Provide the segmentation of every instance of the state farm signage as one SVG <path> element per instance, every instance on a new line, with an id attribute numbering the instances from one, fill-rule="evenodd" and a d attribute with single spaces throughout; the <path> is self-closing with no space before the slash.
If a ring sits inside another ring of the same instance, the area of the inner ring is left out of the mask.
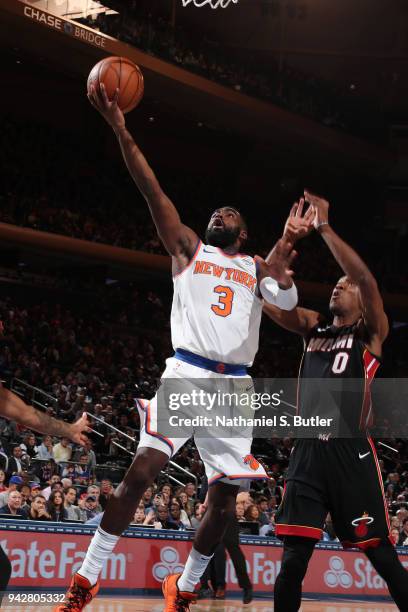
<path id="1" fill-rule="evenodd" d="M 48 533 L 1 530 L 0 543 L 9 556 L 12 564 L 11 585 L 15 587 L 65 588 L 72 574 L 80 567 L 90 541 L 90 536 L 73 533 Z M 166 574 L 181 572 L 191 547 L 191 541 L 177 540 L 177 533 L 170 535 L 158 530 L 149 537 L 122 537 L 117 546 L 104 565 L 102 575 L 102 589 L 159 589 Z M 332 548 L 315 550 L 304 583 L 304 592 L 337 595 L 354 595 L 387 596 L 388 592 L 384 583 L 363 553 Z M 281 566 L 281 545 L 251 545 L 242 546 L 246 557 L 248 570 L 256 593 L 271 593 Z M 227 563 L 227 587 L 230 591 L 239 590 L 232 562 Z M 402 553 L 399 558 L 408 570 L 408 556 Z"/>

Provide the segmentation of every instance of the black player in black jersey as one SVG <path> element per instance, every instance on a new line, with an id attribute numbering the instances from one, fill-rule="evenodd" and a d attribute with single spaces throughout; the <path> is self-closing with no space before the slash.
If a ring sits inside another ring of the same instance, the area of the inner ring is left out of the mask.
<path id="1" fill-rule="evenodd" d="M 370 384 L 380 364 L 383 343 L 388 333 L 388 322 L 375 278 L 357 253 L 335 233 L 328 221 L 328 201 L 305 191 L 305 198 L 293 207 L 288 222 L 289 226 L 308 219 L 310 232 L 314 228 L 322 237 L 345 274 L 336 284 L 330 300 L 332 323 L 328 324 L 318 312 L 298 307 L 291 311 L 283 311 L 269 304 L 264 307 L 265 312 L 279 325 L 303 336 L 305 347 L 300 370 L 298 390 L 298 413 L 303 416 L 333 416 L 333 402 L 327 415 L 321 389 L 326 383 L 314 384 L 312 379 L 338 379 L 345 390 L 334 394 L 338 423 L 336 435 L 297 440 L 291 456 L 283 499 L 276 516 L 276 534 L 285 541 L 281 570 L 275 583 L 274 612 L 294 612 L 300 609 L 302 582 L 315 545 L 321 538 L 325 517 L 330 511 L 337 536 L 345 547 L 356 546 L 364 551 L 374 567 L 387 584 L 391 595 L 401 611 L 408 612 L 408 577 L 389 539 L 390 527 L 380 471 L 374 445 L 367 432 L 371 419 Z M 311 205 L 302 217 L 304 200 Z"/>

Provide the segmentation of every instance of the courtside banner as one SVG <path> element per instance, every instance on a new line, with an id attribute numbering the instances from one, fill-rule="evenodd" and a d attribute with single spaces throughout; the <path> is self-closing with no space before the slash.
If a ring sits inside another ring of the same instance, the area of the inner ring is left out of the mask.
<path id="1" fill-rule="evenodd" d="M 12 575 L 10 586 L 12 590 L 38 592 L 56 589 L 65 589 L 73 572 L 77 571 L 85 555 L 93 529 L 83 528 L 67 528 L 63 526 L 41 526 L 42 531 L 34 531 L 35 525 L 26 525 L 24 531 L 18 530 L 17 521 L 5 529 L 4 520 L 0 525 L 0 542 L 12 562 Z M 191 547 L 192 533 L 155 530 L 146 531 L 135 528 L 126 533 L 105 565 L 102 574 L 102 589 L 127 592 L 159 590 L 163 579 L 168 573 L 181 572 Z M 361 596 L 375 598 L 389 595 L 382 580 L 377 574 L 364 554 L 353 551 L 344 551 L 336 545 L 320 545 L 313 556 L 304 583 L 304 593 L 321 593 L 330 596 Z M 281 543 L 272 538 L 259 538 L 244 535 L 241 539 L 255 593 L 271 593 L 279 570 L 282 550 Z M 231 592 L 240 590 L 231 562 L 227 563 L 227 588 Z M 401 551 L 400 559 L 408 570 L 408 552 Z"/>

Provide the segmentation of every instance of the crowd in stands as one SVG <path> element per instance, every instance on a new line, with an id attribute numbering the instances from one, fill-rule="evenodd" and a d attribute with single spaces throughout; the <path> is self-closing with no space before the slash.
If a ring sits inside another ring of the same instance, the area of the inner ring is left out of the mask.
<path id="1" fill-rule="evenodd" d="M 98 15 L 94 21 L 91 17 L 80 21 L 86 24 L 121 40 L 214 81 L 249 95 L 264 99 L 298 114 L 312 118 L 326 126 L 357 134 L 366 138 L 383 140 L 386 134 L 384 122 L 378 103 L 361 96 L 354 87 L 343 87 L 312 74 L 308 74 L 273 57 L 263 58 L 252 54 L 245 48 L 241 52 L 236 48 L 229 50 L 225 42 L 209 40 L 199 32 L 187 30 L 179 26 L 174 29 L 170 22 L 161 16 L 156 18 L 152 15 L 140 14 L 130 6 L 126 7 L 121 4 L 119 15 L 113 16 Z M 377 130 L 371 129 L 375 123 Z"/>

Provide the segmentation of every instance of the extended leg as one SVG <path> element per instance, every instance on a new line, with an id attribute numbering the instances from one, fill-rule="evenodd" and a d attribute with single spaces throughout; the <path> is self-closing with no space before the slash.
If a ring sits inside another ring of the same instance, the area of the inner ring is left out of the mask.
<path id="1" fill-rule="evenodd" d="M 390 593 L 401 612 L 408 612 L 408 573 L 403 566 L 398 558 L 396 551 L 389 541 L 385 541 L 375 548 L 370 548 L 365 551 L 368 558 L 378 573 L 384 580 L 387 584 Z"/>
<path id="2" fill-rule="evenodd" d="M 228 527 L 223 540 L 225 547 L 229 554 L 237 576 L 239 586 L 243 589 L 251 589 L 252 585 L 248 574 L 245 557 L 240 547 L 239 540 L 239 527 L 236 518 Z"/>
<path id="3" fill-rule="evenodd" d="M 281 570 L 276 580 L 274 592 L 274 612 L 297 612 L 301 604 L 301 599 L 302 583 L 317 540 L 302 537 L 292 536 L 286 536 L 284 539 L 284 548 L 282 560 Z"/>
<path id="4" fill-rule="evenodd" d="M 109 500 L 100 526 L 93 537 L 82 565 L 78 573 L 88 579 L 91 585 L 96 583 L 104 562 L 112 551 L 124 530 L 128 527 L 133 518 L 136 509 L 144 492 L 168 461 L 168 455 L 158 450 L 144 447 L 139 449 L 123 480 L 119 485 Z"/>
<path id="5" fill-rule="evenodd" d="M 193 592 L 195 587 L 205 570 L 217 545 L 222 539 L 225 531 L 228 525 L 235 517 L 236 498 L 239 488 L 238 486 L 222 483 L 218 483 L 209 488 L 208 501 L 208 509 L 199 527 L 195 537 L 192 550 L 186 563 L 184 571 L 178 582 L 178 587 L 180 591 L 189 592 Z"/>

